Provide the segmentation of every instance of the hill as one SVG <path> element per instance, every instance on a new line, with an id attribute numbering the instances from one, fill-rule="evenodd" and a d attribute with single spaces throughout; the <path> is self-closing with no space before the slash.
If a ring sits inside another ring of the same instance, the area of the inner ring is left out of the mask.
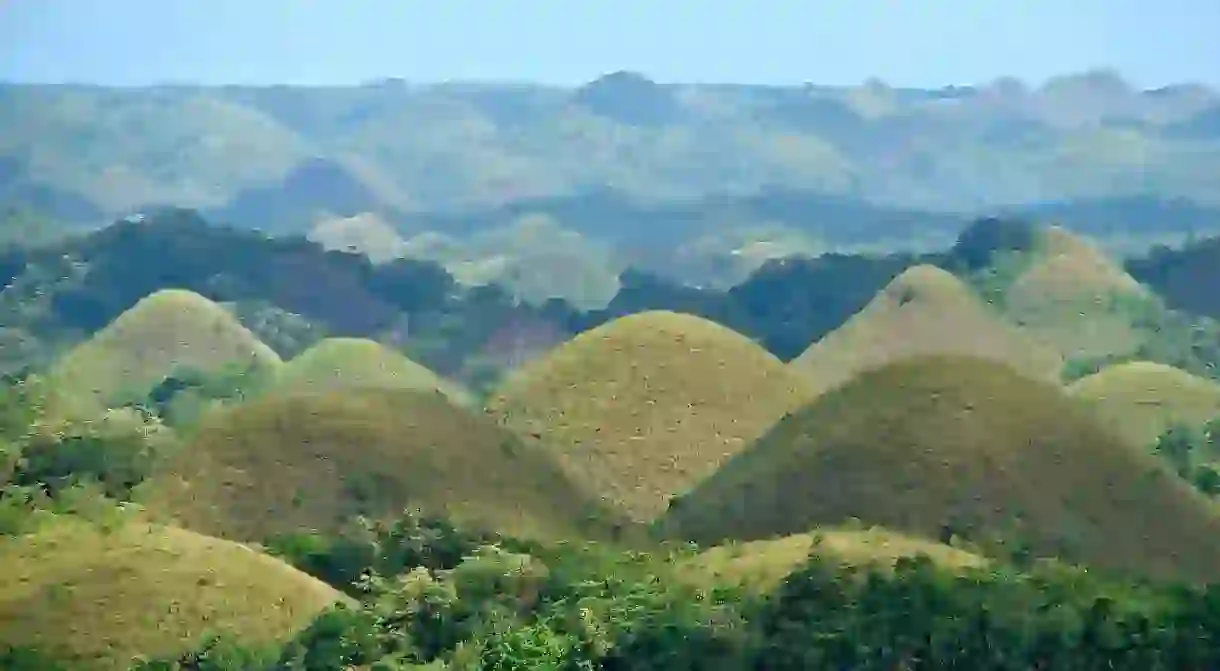
<path id="1" fill-rule="evenodd" d="M 887 285 L 871 302 L 839 328 L 812 345 L 790 364 L 794 370 L 807 378 L 822 391 L 835 387 L 862 372 L 896 361 L 924 355 L 970 355 L 1002 362 L 1025 374 L 1042 379 L 1054 379 L 1063 363 L 1056 354 L 1025 336 L 979 300 L 964 283 L 947 271 L 928 265 L 919 265 L 906 270 Z"/>
<path id="2" fill-rule="evenodd" d="M 704 319 L 672 312 L 654 311 L 622 317 L 584 333 L 511 375 L 489 402 L 489 410 L 518 435 L 538 435 L 556 454 L 567 471 L 579 482 L 643 522 L 664 511 L 668 498 L 680 493 L 714 471 L 722 461 L 743 448 L 803 399 L 809 390 L 779 360 L 743 336 Z"/>
<path id="3" fill-rule="evenodd" d="M 1088 240 L 1056 226 L 1042 230 L 1038 248 L 1028 253 L 1027 259 L 1011 261 L 1025 264 L 1003 291 L 1002 304 L 1005 312 L 1028 332 L 1055 348 L 1067 358 L 1126 354 L 1136 351 L 1144 339 L 1136 325 L 1138 304 L 1156 300 L 1154 296 Z"/>
<path id="4" fill-rule="evenodd" d="M 774 539 L 722 545 L 711 548 L 679 564 L 682 578 L 726 586 L 743 586 L 761 592 L 769 592 L 794 570 L 803 565 L 811 554 L 837 561 L 850 566 L 892 566 L 899 558 L 926 555 L 939 565 L 949 568 L 976 567 L 986 564 L 985 558 L 970 552 L 945 545 L 876 528 L 865 530 L 833 528 Z"/>
<path id="5" fill-rule="evenodd" d="M 920 208 L 959 211 L 1002 204 L 1137 195 L 1152 183 L 1165 195 L 1220 203 L 1214 182 L 1196 177 L 1217 172 L 1216 153 L 1198 151 L 1199 133 L 1169 132 L 1218 103 L 1220 94 L 1205 87 L 1189 98 L 1149 95 L 1128 85 L 1019 87 L 1001 92 L 990 83 L 960 88 L 950 98 L 940 89 L 896 88 L 874 80 L 857 86 L 769 86 L 665 83 L 637 74 L 616 73 L 577 87 L 482 83 L 297 87 L 163 86 L 140 88 L 4 85 L 0 126 L 7 129 L 0 156 L 37 158 L 26 172 L 113 215 L 157 201 L 214 208 L 231 221 L 257 221 L 262 226 L 286 225 L 320 211 L 346 216 L 391 205 L 434 211 L 574 194 L 592 184 L 613 184 L 639 200 L 692 199 L 720 193 L 750 193 L 771 185 Z"/>
<path id="6" fill-rule="evenodd" d="M 30 534 L 0 538 L 0 561 L 6 569 L 0 573 L 0 645 L 35 648 L 54 659 L 82 664 L 79 668 L 125 670 L 135 655 L 171 655 L 192 649 L 205 634 L 223 632 L 248 645 L 280 643 L 300 631 L 320 611 L 341 598 L 335 590 L 280 561 L 241 545 L 170 527 L 155 526 L 129 519 L 118 528 L 105 530 L 91 522 L 63 517 L 49 522 Z"/>
<path id="7" fill-rule="evenodd" d="M 330 250 L 357 252 L 367 255 L 375 264 L 406 256 L 407 244 L 399 235 L 397 231 L 380 217 L 370 212 L 347 217 L 331 217 L 318 220 L 309 231 L 307 238 Z"/>
<path id="8" fill-rule="evenodd" d="M 398 352 L 378 342 L 360 338 L 327 338 L 313 345 L 289 361 L 280 370 L 273 385 L 276 390 L 290 392 L 310 391 L 314 392 L 357 388 L 418 390 L 439 391 L 456 403 L 469 404 L 473 402 L 468 393 L 456 384 L 443 379 L 435 373 Z"/>
<path id="9" fill-rule="evenodd" d="M 851 518 L 927 538 L 954 533 L 979 542 L 996 536 L 1039 556 L 1056 556 L 1098 567 L 1134 570 L 1157 576 L 1212 582 L 1220 572 L 1220 521 L 1211 505 L 1151 456 L 1119 439 L 1052 385 L 1028 379 L 1000 364 L 967 357 L 929 357 L 897 363 L 863 374 L 781 421 L 770 432 L 669 508 L 659 527 L 669 534 L 706 543 L 726 539 L 753 540 L 805 532 L 817 526 L 840 524 Z"/>
<path id="10" fill-rule="evenodd" d="M 1199 426 L 1220 416 L 1220 384 L 1163 364 L 1140 361 L 1109 366 L 1096 373 L 1076 381 L 1067 388 L 1069 394 L 1086 402 L 1105 424 L 1114 428 L 1123 436 L 1140 446 L 1149 446 L 1172 425 L 1183 423 Z"/>
<path id="11" fill-rule="evenodd" d="M 281 364 L 279 356 L 239 323 L 229 311 L 197 294 L 179 290 L 161 290 L 143 299 L 87 341 L 69 351 L 52 367 L 51 378 L 85 402 L 106 405 L 142 397 L 157 384 L 180 369 L 189 368 L 205 372 L 236 366 L 272 371 Z"/>
<path id="12" fill-rule="evenodd" d="M 396 515 L 408 507 L 444 516 L 460 524 L 531 537 L 578 537 L 585 533 L 599 533 L 614 523 L 607 514 L 586 523 L 586 516 L 604 513 L 566 479 L 548 455 L 530 443 L 518 440 L 486 418 L 457 408 L 436 393 L 400 390 L 362 389 L 264 398 L 210 415 L 191 442 L 138 494 L 150 510 L 200 532 L 233 539 L 262 541 L 273 535 L 308 530 L 335 531 L 357 514 L 375 518 Z"/>

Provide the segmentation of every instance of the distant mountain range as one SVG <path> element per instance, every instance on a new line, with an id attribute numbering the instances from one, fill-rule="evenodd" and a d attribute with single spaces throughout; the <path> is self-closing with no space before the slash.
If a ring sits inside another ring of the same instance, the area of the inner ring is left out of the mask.
<path id="1" fill-rule="evenodd" d="M 0 85 L 0 202 L 33 207 L 66 219 L 102 219 L 161 204 L 200 208 L 218 218 L 271 230 L 307 230 L 317 218 L 376 212 L 399 218 L 428 213 L 494 209 L 507 203 L 612 192 L 645 204 L 796 191 L 902 209 L 970 213 L 983 209 L 1072 200 L 1150 197 L 1220 204 L 1220 92 L 1193 83 L 1139 91 L 1113 72 L 1094 71 L 1059 77 L 1036 89 L 1012 79 L 936 90 L 895 88 L 874 80 L 856 87 L 663 84 L 631 72 L 612 73 L 578 88 L 470 83 L 415 85 L 392 79 L 348 88 L 161 86 L 123 90 L 89 86 Z"/>

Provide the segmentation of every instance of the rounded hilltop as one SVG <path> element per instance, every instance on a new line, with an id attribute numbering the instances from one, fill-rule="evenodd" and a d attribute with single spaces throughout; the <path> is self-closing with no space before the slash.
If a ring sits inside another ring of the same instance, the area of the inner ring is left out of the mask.
<path id="1" fill-rule="evenodd" d="M 832 389 L 862 372 L 908 358 L 930 355 L 968 355 L 1002 362 L 1025 374 L 1038 379 L 1056 379 L 1063 362 L 1055 352 L 1031 339 L 987 306 L 957 277 L 945 270 L 931 265 L 918 265 L 904 271 L 875 296 L 873 300 L 843 325 L 812 345 L 789 364 L 793 369 L 811 381 L 821 391 Z"/>
<path id="2" fill-rule="evenodd" d="M 1201 426 L 1210 420 L 1220 417 L 1220 384 L 1168 365 L 1145 361 L 1137 361 L 1111 365 L 1066 387 L 1070 395 L 1085 402 L 1104 424 L 1114 429 L 1123 437 L 1140 446 L 1149 446 L 1171 426 L 1182 423 Z"/>
<path id="3" fill-rule="evenodd" d="M 613 535 L 618 520 L 572 484 L 543 450 L 508 433 L 487 418 L 454 406 L 437 393 L 406 390 L 356 389 L 321 393 L 266 397 L 212 414 L 160 475 L 142 487 L 137 496 L 154 514 L 194 530 L 236 540 L 264 541 L 272 536 L 308 530 L 333 533 L 358 514 L 374 518 L 391 518 L 410 508 L 445 517 L 459 525 L 524 537 L 550 538 Z"/>
<path id="4" fill-rule="evenodd" d="M 1057 350 L 1066 357 L 1120 355 L 1137 350 L 1142 337 L 1135 327 L 1136 316 L 1130 312 L 1140 303 L 1155 302 L 1155 296 L 1090 241 L 1059 227 L 1049 227 L 1041 231 L 1038 248 L 1015 262 L 1021 265 L 1003 292 L 1004 311 L 1028 332 Z"/>
<path id="5" fill-rule="evenodd" d="M 280 368 L 273 386 L 274 390 L 281 392 L 319 392 L 342 389 L 359 388 L 439 391 L 455 403 L 466 405 L 474 403 L 467 391 L 390 347 L 369 339 L 337 337 L 322 340 L 297 355 Z"/>
<path id="6" fill-rule="evenodd" d="M 204 372 L 241 367 L 260 372 L 273 371 L 281 365 L 280 357 L 240 323 L 228 310 L 200 295 L 189 291 L 169 289 L 145 297 L 88 340 L 69 351 L 50 370 L 50 379 L 83 405 L 94 407 L 126 402 L 146 393 L 167 377 L 184 368 Z"/>
<path id="7" fill-rule="evenodd" d="M 721 545 L 706 550 L 678 565 L 681 577 L 700 583 L 710 583 L 718 586 L 745 587 L 757 592 L 769 592 L 791 573 L 802 566 L 812 554 L 847 566 L 880 568 L 891 567 L 901 558 L 926 556 L 938 565 L 951 570 L 984 566 L 988 561 L 979 555 L 946 545 L 877 528 L 867 529 L 828 528 L 779 538 Z"/>
<path id="8" fill-rule="evenodd" d="M 26 534 L 0 538 L 0 647 L 32 648 L 55 660 L 86 665 L 82 668 L 126 670 L 135 656 L 168 656 L 192 649 L 205 634 L 224 633 L 247 645 L 267 645 L 285 641 L 309 624 L 315 615 L 342 598 L 334 589 L 280 561 L 245 546 L 170 527 L 151 525 L 129 518 L 116 528 L 101 528 L 97 523 L 61 516 Z"/>
<path id="9" fill-rule="evenodd" d="M 774 356 L 742 335 L 707 320 L 691 315 L 653 310 L 620 318 L 581 334 L 512 374 L 492 397 L 488 409 L 517 434 L 538 436 L 575 480 L 640 521 L 649 521 L 664 510 L 670 497 L 688 489 L 769 428 L 776 421 L 808 396 L 810 389 Z"/>
<path id="10" fill-rule="evenodd" d="M 1001 364 L 971 357 L 925 357 L 896 363 L 861 375 L 781 421 L 770 432 L 673 505 L 657 527 L 667 535 L 701 542 L 766 539 L 856 519 L 928 539 L 955 533 L 979 542 L 999 537 L 1024 546 L 1037 555 L 1059 557 L 1101 567 L 1134 570 L 1157 576 L 1209 581 L 1220 576 L 1220 521 L 1211 505 L 1152 456 L 1119 439 L 1055 386 L 1026 378 Z"/>

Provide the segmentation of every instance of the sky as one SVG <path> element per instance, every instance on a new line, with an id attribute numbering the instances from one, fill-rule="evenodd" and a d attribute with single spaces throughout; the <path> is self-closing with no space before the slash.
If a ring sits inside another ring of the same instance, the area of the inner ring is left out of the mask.
<path id="1" fill-rule="evenodd" d="M 1190 80 L 1220 86 L 1220 0 L 709 0 L 0 0 L 0 81 L 140 85 L 159 83 L 244 84 L 354 84 L 394 76 L 410 81 L 503 80 L 575 85 L 617 70 L 636 70 L 658 81 L 778 84 L 856 84 L 874 76 L 896 87 L 981 83 L 1012 75 L 1036 85 L 1053 76 L 1097 68 L 1114 68 L 1132 83 L 1146 89 Z"/>

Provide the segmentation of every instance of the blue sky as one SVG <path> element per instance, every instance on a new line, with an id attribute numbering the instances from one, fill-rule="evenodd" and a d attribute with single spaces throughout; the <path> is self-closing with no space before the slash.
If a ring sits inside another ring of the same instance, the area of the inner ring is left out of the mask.
<path id="1" fill-rule="evenodd" d="M 574 84 L 620 68 L 640 71 L 660 81 L 854 84 L 874 75 L 894 85 L 933 86 L 984 82 L 1008 74 L 1037 84 L 1054 75 L 1097 67 L 1113 67 L 1138 86 L 1151 87 L 1182 81 L 1220 82 L 1220 0 L 624 0 L 0 0 L 0 80 L 134 85 L 165 82 L 234 83 L 351 84 L 383 77 L 401 77 L 411 81 L 511 80 Z"/>

